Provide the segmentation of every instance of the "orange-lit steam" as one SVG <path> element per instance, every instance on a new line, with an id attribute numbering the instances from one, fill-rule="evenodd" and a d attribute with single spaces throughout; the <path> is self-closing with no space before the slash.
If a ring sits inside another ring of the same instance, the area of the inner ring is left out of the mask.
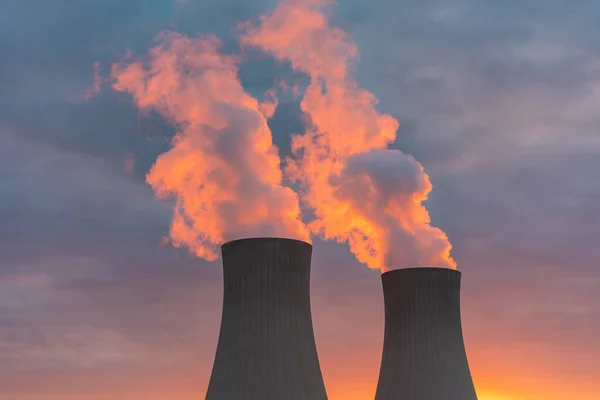
<path id="1" fill-rule="evenodd" d="M 399 122 L 390 115 L 379 113 L 375 108 L 377 100 L 373 94 L 363 88 L 350 76 L 349 65 L 359 55 L 356 46 L 343 30 L 330 26 L 326 9 L 335 2 L 328 0 L 283 1 L 272 14 L 261 17 L 258 25 L 246 24 L 240 38 L 242 45 L 259 48 L 281 61 L 288 61 L 294 70 L 309 74 L 310 82 L 300 106 L 307 119 L 307 128 L 303 135 L 294 136 L 292 143 L 293 159 L 288 160 L 287 174 L 302 185 L 302 198 L 314 212 L 316 217 L 309 225 L 310 230 L 325 238 L 348 242 L 357 259 L 372 268 L 387 269 L 423 265 L 455 268 L 455 263 L 450 254 L 451 246 L 445 233 L 430 224 L 429 214 L 423 205 L 431 189 L 431 184 L 421 165 L 413 158 L 397 150 L 388 150 L 387 145 L 395 141 Z"/>
<path id="2" fill-rule="evenodd" d="M 159 36 L 159 43 L 142 59 L 131 58 L 112 66 L 113 89 L 131 93 L 141 112 L 156 111 L 176 127 L 177 132 L 172 141 L 170 150 L 159 156 L 146 178 L 159 198 L 174 198 L 175 203 L 170 231 L 171 242 L 177 247 L 187 247 L 199 257 L 209 260 L 218 258 L 218 245 L 235 238 L 267 235 L 309 240 L 309 232 L 300 219 L 299 201 L 296 194 L 289 188 L 283 186 L 280 159 L 265 117 L 258 101 L 245 92 L 238 77 L 238 69 L 233 57 L 220 53 L 221 42 L 214 36 L 204 36 L 193 39 L 174 33 L 166 33 Z"/>

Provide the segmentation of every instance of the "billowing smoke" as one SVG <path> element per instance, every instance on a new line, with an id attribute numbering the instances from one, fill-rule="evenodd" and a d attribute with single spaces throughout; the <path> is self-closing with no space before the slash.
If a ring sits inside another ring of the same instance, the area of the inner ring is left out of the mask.
<path id="1" fill-rule="evenodd" d="M 344 31 L 329 24 L 327 10 L 334 2 L 330 0 L 288 0 L 279 4 L 272 14 L 262 16 L 257 24 L 246 24 L 240 38 L 242 45 L 259 48 L 281 61 L 289 62 L 294 70 L 305 73 L 311 78 L 300 108 L 306 117 L 306 131 L 301 135 L 294 136 L 292 143 L 293 158 L 289 160 L 286 171 L 292 179 L 300 183 L 302 200 L 314 211 L 315 219 L 308 224 L 310 230 L 324 238 L 347 242 L 358 260 L 374 268 L 384 270 L 410 266 L 435 266 L 455 268 L 455 263 L 450 254 L 451 246 L 445 233 L 430 224 L 429 214 L 423 205 L 431 189 L 431 184 L 421 165 L 413 158 L 397 150 L 388 150 L 387 145 L 395 141 L 399 122 L 390 115 L 379 113 L 375 108 L 377 100 L 373 94 L 363 88 L 351 77 L 349 68 L 358 55 L 356 46 Z"/>
<path id="2" fill-rule="evenodd" d="M 276 90 L 268 91 L 260 103 L 245 92 L 240 82 L 235 58 L 221 53 L 219 40 L 212 35 L 192 39 L 173 33 L 161 35 L 157 46 L 141 59 L 128 58 L 112 68 L 113 89 L 131 93 L 141 112 L 156 111 L 178 128 L 171 149 L 159 157 L 146 178 L 158 196 L 176 200 L 169 238 L 175 246 L 188 248 L 200 257 L 210 260 L 217 258 L 217 245 L 239 237 L 269 235 L 309 240 L 309 230 L 323 238 L 347 242 L 358 260 L 380 270 L 423 265 L 455 268 L 455 264 L 450 255 L 451 246 L 444 232 L 430 225 L 429 215 L 423 204 L 431 190 L 431 184 L 421 165 L 409 155 L 387 148 L 395 139 L 399 121 L 376 110 L 377 98 L 352 78 L 349 69 L 358 54 L 356 46 L 344 31 L 330 25 L 327 10 L 334 2 L 330 0 L 288 0 L 279 4 L 272 14 L 263 16 L 256 25 L 246 24 L 240 38 L 241 45 L 259 48 L 311 77 L 302 99 L 301 109 L 306 118 L 306 131 L 292 139 L 293 156 L 287 160 L 286 174 L 299 184 L 303 201 L 316 216 L 307 227 L 301 221 L 298 197 L 290 188 L 283 186 L 279 156 L 266 120 L 273 115 L 277 106 Z"/>
<path id="3" fill-rule="evenodd" d="M 159 36 L 158 45 L 142 58 L 129 57 L 112 67 L 113 88 L 119 91 L 130 92 L 141 112 L 156 111 L 177 128 L 169 150 L 159 156 L 146 178 L 158 197 L 174 199 L 175 203 L 169 237 L 174 246 L 188 248 L 199 257 L 209 260 L 218 258 L 218 248 L 223 242 L 242 237 L 275 236 L 309 240 L 309 232 L 301 220 L 298 197 L 292 189 L 282 186 L 282 174 L 278 152 L 272 141 L 272 137 L 264 112 L 269 116 L 273 113 L 275 97 L 262 104 L 245 92 L 238 77 L 238 69 L 234 57 L 220 53 L 221 42 L 215 36 L 205 36 L 193 39 L 174 33 L 166 33 Z"/>

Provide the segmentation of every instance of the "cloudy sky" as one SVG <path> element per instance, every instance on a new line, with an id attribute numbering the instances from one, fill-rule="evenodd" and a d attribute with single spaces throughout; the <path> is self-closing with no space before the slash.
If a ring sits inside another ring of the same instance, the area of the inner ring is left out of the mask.
<path id="1" fill-rule="evenodd" d="M 272 10 L 277 1 L 205 0 L 3 0 L 0 5 L 0 316 L 0 400 L 133 400 L 202 399 L 212 367 L 220 319 L 222 288 L 220 262 L 204 262 L 185 251 L 160 244 L 170 228 L 171 203 L 156 198 L 144 178 L 159 155 L 167 150 L 175 129 L 157 114 L 140 114 L 131 97 L 96 78 L 109 76 L 111 64 L 121 61 L 128 51 L 145 55 L 161 31 L 169 30 L 193 37 L 204 32 L 219 35 L 227 52 L 239 53 L 234 35 L 237 24 Z M 434 224 L 446 232 L 453 246 L 452 254 L 463 274 L 463 322 L 468 355 L 480 400 L 590 400 L 600 398 L 600 252 L 597 242 L 600 232 L 600 136 L 600 26 L 600 5 L 590 0 L 401 0 L 344 0 L 335 10 L 332 23 L 348 32 L 359 48 L 361 58 L 352 71 L 358 82 L 381 100 L 377 108 L 399 119 L 398 140 L 391 146 L 413 155 L 423 165 L 434 187 L 426 204 Z M 383 309 L 379 273 L 357 262 L 346 245 L 314 239 L 312 300 L 316 340 L 329 395 L 332 400 L 371 399 L 375 391 L 383 334 Z M 245 52 L 239 75 L 247 91 L 257 95 L 274 86 L 274 77 L 292 73 L 267 56 Z M 290 154 L 290 134 L 303 131 L 298 99 L 284 97 L 269 124 L 282 154 Z"/>

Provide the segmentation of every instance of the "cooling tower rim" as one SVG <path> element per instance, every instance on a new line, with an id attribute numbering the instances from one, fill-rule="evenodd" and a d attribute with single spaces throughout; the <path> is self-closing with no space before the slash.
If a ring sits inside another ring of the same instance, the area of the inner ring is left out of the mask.
<path id="1" fill-rule="evenodd" d="M 443 274 L 458 275 L 459 277 L 462 275 L 460 271 L 453 269 L 445 267 L 409 267 L 407 268 L 400 268 L 387 271 L 381 274 L 382 280 L 385 276 L 389 277 L 397 275 L 405 274 L 417 274 L 421 275 L 426 274 Z"/>
<path id="2" fill-rule="evenodd" d="M 282 237 L 248 237 L 244 238 L 241 238 L 229 241 L 222 244 L 221 247 L 222 250 L 227 247 L 250 242 L 277 242 L 281 243 L 282 242 L 295 243 L 306 246 L 310 247 L 312 250 L 312 244 L 308 242 L 302 240 L 290 238 Z"/>

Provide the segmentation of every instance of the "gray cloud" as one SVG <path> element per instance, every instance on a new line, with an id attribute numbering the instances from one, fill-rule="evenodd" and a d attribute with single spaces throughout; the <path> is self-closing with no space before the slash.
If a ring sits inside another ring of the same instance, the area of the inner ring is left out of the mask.
<path id="1" fill-rule="evenodd" d="M 210 370 L 220 315 L 220 265 L 203 263 L 183 252 L 158 246 L 169 226 L 169 205 L 154 199 L 143 177 L 173 132 L 157 115 L 140 119 L 128 98 L 105 89 L 87 102 L 76 100 L 92 82 L 92 62 L 99 61 L 105 75 L 111 62 L 120 60 L 127 48 L 143 53 L 163 28 L 185 33 L 214 32 L 225 37 L 229 50 L 236 47 L 230 33 L 238 21 L 256 15 L 273 4 L 272 0 L 256 3 L 229 1 L 168 2 L 106 1 L 55 2 L 7 0 L 0 7 L 0 86 L 0 359 L 0 399 L 36 399 L 40 389 L 51 399 L 84 399 L 86 391 L 102 392 L 102 381 L 115 398 L 131 384 L 109 371 L 121 372 L 141 394 L 142 378 L 165 372 L 186 377 L 172 385 L 202 391 Z M 492 340 L 507 344 L 502 351 L 523 362 L 528 358 L 548 357 L 550 368 L 571 378 L 597 375 L 600 344 L 597 335 L 600 254 L 595 243 L 600 234 L 598 206 L 600 186 L 594 172 L 600 169 L 597 112 L 600 50 L 597 23 L 600 6 L 594 1 L 525 1 L 479 2 L 474 0 L 383 2 L 342 1 L 335 20 L 350 31 L 360 47 L 361 59 L 356 68 L 359 81 L 381 98 L 380 108 L 401 119 L 397 148 L 415 156 L 424 166 L 434 186 L 428 205 L 434 224 L 445 229 L 454 245 L 454 255 L 464 273 L 465 331 L 475 365 L 481 364 Z M 359 361 L 378 367 L 382 322 L 381 297 L 378 274 L 354 262 L 345 245 L 316 242 L 315 247 L 313 306 L 317 338 L 326 376 L 342 379 L 344 371 L 336 371 L 332 360 Z M 289 69 L 250 53 L 241 73 L 244 86 L 259 94 L 273 85 L 273 75 L 287 76 Z M 271 122 L 278 145 L 289 147 L 288 133 L 302 130 L 295 102 L 284 102 Z M 137 160 L 133 176 L 123 171 L 123 158 L 132 152 Z M 548 354 L 532 351 L 532 340 L 544 346 Z M 363 353 L 347 354 L 347 347 L 364 347 Z M 95 363 L 81 369 L 81 354 Z M 565 358 L 555 349 L 560 345 L 570 356 Z M 147 362 L 163 356 L 164 364 Z"/>

